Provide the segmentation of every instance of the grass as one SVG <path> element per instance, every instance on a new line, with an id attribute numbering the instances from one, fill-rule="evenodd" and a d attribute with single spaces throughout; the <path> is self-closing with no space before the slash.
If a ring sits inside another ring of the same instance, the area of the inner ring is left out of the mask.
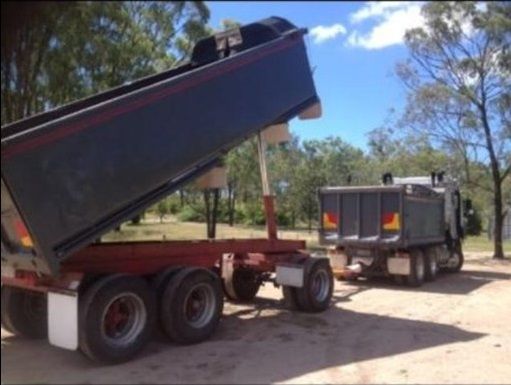
<path id="1" fill-rule="evenodd" d="M 468 236 L 463 245 L 463 249 L 467 251 L 480 252 L 489 251 L 493 251 L 493 242 L 487 238 L 487 236 L 480 235 L 478 236 Z M 511 241 L 504 241 L 504 252 L 506 255 L 511 254 Z"/>
<path id="2" fill-rule="evenodd" d="M 102 239 L 104 241 L 112 241 L 159 240 L 166 239 L 171 240 L 202 239 L 206 239 L 206 226 L 204 223 L 186 222 L 180 222 L 173 218 L 166 218 L 162 224 L 158 219 L 153 217 L 148 217 L 138 225 L 133 225 L 129 223 L 123 224 L 120 232 L 111 232 L 105 235 Z M 248 226 L 238 225 L 231 227 L 226 224 L 217 224 L 217 239 L 248 238 L 262 238 L 266 237 L 266 230 L 264 226 Z M 303 239 L 316 245 L 317 247 L 317 233 L 314 231 L 310 233 L 306 230 L 279 230 L 278 236 L 284 239 Z"/>
<path id="3" fill-rule="evenodd" d="M 129 223 L 123 224 L 120 232 L 110 232 L 101 239 L 108 242 L 116 241 L 159 240 L 166 239 L 171 240 L 206 239 L 206 227 L 205 223 L 181 222 L 172 217 L 165 218 L 164 222 L 160 223 L 158 218 L 149 216 L 145 216 L 147 218 L 138 225 L 133 225 Z M 266 237 L 266 231 L 264 226 L 246 226 L 238 225 L 231 227 L 226 224 L 217 224 L 217 239 L 248 238 L 262 238 Z M 278 232 L 279 238 L 286 239 L 303 240 L 307 241 L 308 247 L 314 249 L 319 247 L 317 232 L 300 229 L 291 230 L 283 229 Z M 471 252 L 491 252 L 493 249 L 493 243 L 484 236 L 477 236 L 475 237 L 469 237 L 464 241 L 463 250 Z M 511 240 L 504 242 L 504 251 L 506 255 L 511 254 Z"/>

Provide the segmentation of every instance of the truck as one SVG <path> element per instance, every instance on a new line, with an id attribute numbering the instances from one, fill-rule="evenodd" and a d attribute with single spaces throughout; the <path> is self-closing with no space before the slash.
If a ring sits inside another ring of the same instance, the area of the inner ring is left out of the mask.
<path id="1" fill-rule="evenodd" d="M 470 199 L 462 201 L 458 184 L 453 178 L 446 177 L 444 172 L 432 172 L 430 176 L 394 178 L 390 172 L 382 175 L 382 184 L 378 186 L 356 186 L 324 187 L 319 190 L 320 210 L 319 242 L 327 247 L 335 277 L 339 279 L 355 280 L 359 277 L 371 278 L 377 276 L 391 277 L 396 283 L 417 287 L 428 281 L 434 281 L 439 271 L 458 272 L 462 268 L 463 262 L 462 241 L 464 237 L 464 218 L 472 209 Z"/>
<path id="2" fill-rule="evenodd" d="M 196 43 L 188 63 L 6 125 L 1 127 L 1 256 L 2 270 L 1 315 L 2 327 L 15 334 L 33 338 L 48 338 L 51 344 L 70 350 L 79 350 L 91 359 L 102 363 L 113 364 L 130 360 L 145 347 L 157 327 L 171 340 L 183 344 L 199 343 L 210 337 L 219 324 L 225 295 L 230 300 L 251 301 L 263 283 L 270 282 L 282 288 L 285 304 L 298 311 L 321 312 L 329 307 L 333 288 L 333 274 L 327 259 L 310 256 L 304 241 L 278 239 L 273 198 L 269 185 L 265 156 L 268 139 L 277 136 L 292 118 L 311 119 L 321 116 L 321 104 L 315 88 L 304 41 L 305 30 L 277 16 L 266 19 L 208 37 Z M 191 181 L 203 178 L 215 170 L 228 151 L 252 136 L 257 136 L 268 238 L 181 241 L 97 242 L 101 237 Z"/>

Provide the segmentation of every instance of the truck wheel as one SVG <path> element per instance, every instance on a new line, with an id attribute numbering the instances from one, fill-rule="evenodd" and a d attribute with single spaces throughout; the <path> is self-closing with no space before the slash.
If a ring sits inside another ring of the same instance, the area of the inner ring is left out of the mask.
<path id="1" fill-rule="evenodd" d="M 304 286 L 300 288 L 296 288 L 296 296 L 299 309 L 306 312 L 320 312 L 325 310 L 329 307 L 333 291 L 334 284 L 332 270 L 328 259 L 308 258 L 304 265 Z"/>
<path id="2" fill-rule="evenodd" d="M 224 292 L 227 298 L 234 301 L 250 301 L 254 299 L 261 285 L 258 274 L 252 269 L 248 268 L 236 268 L 230 277 L 224 279 L 223 284 Z"/>
<path id="3" fill-rule="evenodd" d="M 14 334 L 27 338 L 36 339 L 45 338 L 47 335 L 47 299 L 46 294 L 30 290 L 8 286 L 2 286 L 1 291 L 1 322 L 4 329 Z"/>
<path id="4" fill-rule="evenodd" d="M 298 303 L 296 289 L 295 287 L 283 285 L 282 288 L 284 307 L 292 311 L 297 310 L 300 308 Z"/>
<path id="5" fill-rule="evenodd" d="M 431 247 L 425 250 L 425 281 L 433 281 L 437 278 L 438 272 L 438 262 L 435 248 Z"/>
<path id="6" fill-rule="evenodd" d="M 424 282 L 425 276 L 425 260 L 424 255 L 421 250 L 415 249 L 410 252 L 410 273 L 406 278 L 408 286 L 417 287 L 421 286 Z"/>
<path id="7" fill-rule="evenodd" d="M 154 276 L 151 281 L 151 287 L 156 294 L 157 298 L 161 298 L 171 278 L 180 271 L 184 267 L 180 266 L 171 266 L 161 271 Z"/>
<path id="8" fill-rule="evenodd" d="M 400 286 L 404 285 L 406 281 L 406 276 L 400 275 L 393 275 L 392 277 L 395 284 L 396 284 Z"/>
<path id="9" fill-rule="evenodd" d="M 181 344 L 191 344 L 200 342 L 208 338 L 215 330 L 218 325 L 223 309 L 223 298 L 220 278 L 208 270 L 201 268 L 184 268 L 171 279 L 162 296 L 160 306 L 160 319 L 163 329 L 169 338 Z"/>
<path id="10" fill-rule="evenodd" d="M 464 261 L 464 257 L 461 248 L 457 247 L 452 253 L 445 266 L 443 270 L 449 273 L 456 273 L 460 271 L 463 265 Z"/>
<path id="11" fill-rule="evenodd" d="M 83 353 L 93 360 L 104 363 L 113 364 L 127 361 L 140 352 L 149 341 L 152 335 L 156 319 L 156 301 L 154 293 L 142 278 L 121 274 L 114 274 L 102 278 L 88 288 L 79 302 L 79 346 Z"/>

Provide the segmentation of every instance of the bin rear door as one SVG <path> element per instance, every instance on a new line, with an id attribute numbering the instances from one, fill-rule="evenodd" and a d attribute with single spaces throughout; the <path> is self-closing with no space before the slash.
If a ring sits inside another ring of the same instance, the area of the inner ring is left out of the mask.
<path id="1" fill-rule="evenodd" d="M 339 223 L 339 195 L 335 193 L 327 193 L 320 196 L 321 207 L 320 226 L 320 231 L 321 241 L 328 242 L 334 242 L 338 239 Z"/>

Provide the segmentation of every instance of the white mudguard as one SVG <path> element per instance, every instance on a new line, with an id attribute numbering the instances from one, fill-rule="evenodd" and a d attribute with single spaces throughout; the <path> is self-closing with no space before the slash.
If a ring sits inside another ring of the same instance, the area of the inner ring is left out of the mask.
<path id="1" fill-rule="evenodd" d="M 276 283 L 280 285 L 287 286 L 297 287 L 301 288 L 304 284 L 304 271 L 303 266 L 299 265 L 294 265 L 288 264 L 284 265 L 280 264 L 276 266 Z"/>
<path id="2" fill-rule="evenodd" d="M 48 292 L 48 337 L 51 344 L 65 349 L 74 350 L 78 349 L 78 293 L 73 293 L 65 294 L 54 292 Z"/>
<path id="3" fill-rule="evenodd" d="M 409 275 L 410 273 L 410 259 L 408 258 L 388 258 L 387 261 L 387 267 L 388 271 L 390 274 L 401 275 Z"/>

